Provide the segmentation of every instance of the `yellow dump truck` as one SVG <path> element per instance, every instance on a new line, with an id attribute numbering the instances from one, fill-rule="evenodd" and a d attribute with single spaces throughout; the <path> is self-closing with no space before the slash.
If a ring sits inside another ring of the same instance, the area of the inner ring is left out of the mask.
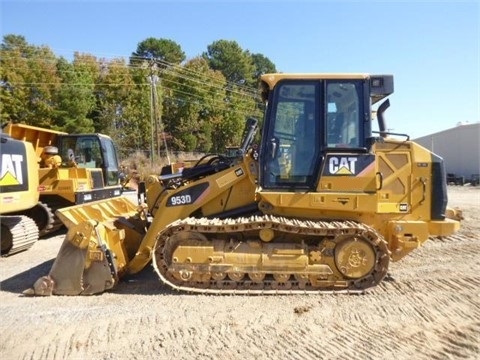
<path id="1" fill-rule="evenodd" d="M 8 123 L 4 128 L 3 132 L 15 139 L 33 144 L 37 159 L 31 160 L 40 165 L 38 170 L 40 201 L 37 206 L 29 212 L 28 216 L 34 219 L 42 236 L 61 228 L 62 224 L 54 214 L 57 209 L 70 206 L 113 197 L 121 195 L 121 187 L 119 177 L 119 168 L 116 148 L 111 138 L 101 134 L 72 134 L 21 124 Z"/>

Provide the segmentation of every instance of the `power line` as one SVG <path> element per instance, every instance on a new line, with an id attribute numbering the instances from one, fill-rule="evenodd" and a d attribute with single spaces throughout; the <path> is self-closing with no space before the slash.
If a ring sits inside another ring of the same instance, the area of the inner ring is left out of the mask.
<path id="1" fill-rule="evenodd" d="M 205 78 L 207 74 L 194 71 L 181 65 L 165 62 L 167 61 L 157 59 L 152 60 L 154 61 L 166 67 L 160 71 L 186 79 L 199 82 L 199 78 Z M 21 60 L 26 61 L 32 60 L 37 61 L 42 61 L 46 63 L 57 64 L 59 60 L 47 59 L 43 59 L 39 57 L 32 58 L 16 57 L 6 57 L 2 56 L 1 62 L 7 59 Z M 252 87 L 227 81 L 225 84 L 233 89 L 235 88 L 242 89 L 247 93 L 256 94 L 258 89 Z M 133 69 L 144 69 L 147 71 L 148 69 L 139 65 L 134 65 L 125 63 L 125 67 Z M 57 69 L 57 72 L 62 73 L 77 73 L 76 69 Z M 98 67 L 104 68 L 113 62 L 106 63 L 99 63 Z M 153 61 L 147 58 L 141 57 L 133 57 L 146 62 Z M 213 78 L 211 78 L 211 84 L 221 84 L 220 82 Z M 13 67 L 11 68 L 21 70 L 20 68 Z"/>
<path id="2" fill-rule="evenodd" d="M 256 103 L 259 99 L 259 93 L 255 88 L 220 79 L 215 76 L 215 70 L 209 69 L 205 72 L 195 71 L 187 67 L 188 63 L 182 65 L 169 63 L 155 58 L 153 62 L 164 66 L 157 71 L 162 78 L 162 88 L 164 92 L 162 99 L 173 101 L 178 104 L 194 104 L 209 109 L 213 106 L 220 111 L 228 111 L 237 115 L 250 116 L 258 110 Z M 74 87 L 81 91 L 94 93 L 101 91 L 102 87 L 111 88 L 140 88 L 152 85 L 147 82 L 139 82 L 131 71 L 145 70 L 145 73 L 152 72 L 149 68 L 138 64 L 129 64 L 122 60 L 116 62 L 116 58 L 110 61 L 104 59 L 100 60 L 93 56 L 95 63 L 72 63 L 70 67 L 58 67 L 58 60 L 49 58 L 33 57 L 8 57 L 1 53 L 0 62 L 5 69 L 5 63 L 15 61 L 15 66 L 8 67 L 15 72 L 25 72 L 29 70 L 29 64 L 37 66 L 46 65 L 55 72 L 58 82 L 40 81 L 23 82 L 19 81 L 8 81 L 0 82 L 0 88 L 6 88 L 5 84 L 11 87 L 37 87 L 42 86 L 61 87 Z M 114 75 L 131 82 L 120 82 L 110 83 L 105 81 L 116 67 L 126 71 Z M 227 98 L 233 94 L 241 100 L 253 100 L 252 103 L 238 104 L 234 107 L 229 105 Z M 84 73 L 91 74 L 90 80 L 103 80 L 103 82 L 90 81 L 82 82 L 69 82 L 68 79 L 74 79 Z M 135 57 L 148 65 L 150 60 L 142 57 Z M 26 68 L 22 68 L 18 62 L 26 62 Z M 89 68 L 94 66 L 94 72 Z M 217 91 L 219 96 L 214 96 Z"/>
<path id="3" fill-rule="evenodd" d="M 171 96 L 167 94 L 163 94 L 163 98 L 168 98 L 172 100 L 183 101 L 189 103 L 193 103 L 193 101 L 189 101 L 189 98 L 195 98 L 203 101 L 195 103 L 208 105 L 203 96 L 191 92 L 187 92 L 174 88 L 162 85 L 162 89 L 171 91 L 171 92 L 184 95 L 185 97 L 182 98 L 180 97 Z M 14 86 L 33 87 L 33 85 L 49 85 L 72 86 L 85 87 L 92 84 L 87 84 L 81 83 L 75 84 L 69 83 L 65 84 L 49 83 L 45 82 L 25 83 L 11 82 L 10 85 Z M 150 87 L 150 84 L 132 84 L 128 85 L 117 83 L 118 84 L 101 83 L 99 84 L 93 84 L 95 86 L 118 87 L 118 86 L 133 87 Z M 221 98 L 217 100 L 211 100 L 211 104 L 225 105 L 224 110 L 227 110 L 225 99 Z M 251 97 L 243 95 L 248 99 L 252 99 Z M 95 92 L 94 89 L 90 92 Z M 85 91 L 89 91 L 86 88 Z"/>

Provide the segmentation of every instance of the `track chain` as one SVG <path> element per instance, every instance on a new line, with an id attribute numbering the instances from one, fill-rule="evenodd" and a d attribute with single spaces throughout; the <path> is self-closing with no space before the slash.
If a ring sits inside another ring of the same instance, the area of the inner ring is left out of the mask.
<path id="1" fill-rule="evenodd" d="M 2 216 L 1 224 L 2 228 L 1 245 L 2 250 L 1 253 L 2 256 L 8 256 L 29 249 L 39 238 L 39 231 L 34 221 L 28 217 L 20 215 L 13 215 L 11 216 Z"/>
<path id="2" fill-rule="evenodd" d="M 188 218 L 174 222 L 157 235 L 156 244 L 153 251 L 153 263 L 155 270 L 163 283 L 176 290 L 199 293 L 214 294 L 295 294 L 318 293 L 363 293 L 366 289 L 377 285 L 383 278 L 387 272 L 390 257 L 386 242 L 376 231 L 367 225 L 351 221 L 315 221 L 292 219 L 267 215 L 244 218 L 226 219 Z M 228 234 L 239 235 L 250 233 L 254 233 L 267 228 L 273 229 L 277 234 L 281 233 L 287 236 L 293 235 L 297 237 L 316 237 L 320 243 L 324 239 L 336 239 L 343 236 L 361 236 L 363 240 L 369 243 L 375 253 L 375 262 L 371 271 L 364 277 L 357 279 L 342 277 L 338 269 L 336 269 L 336 280 L 324 287 L 313 284 L 309 281 L 298 281 L 294 273 L 285 281 L 277 281 L 270 276 L 265 277 L 263 281 L 252 281 L 245 276 L 237 281 L 233 280 L 230 276 L 220 280 L 215 280 L 208 273 L 204 275 L 207 279 L 200 281 L 182 281 L 172 275 L 170 268 L 172 261 L 171 257 L 179 241 L 170 240 L 182 232 L 199 233 L 201 237 L 211 240 L 217 236 Z"/>

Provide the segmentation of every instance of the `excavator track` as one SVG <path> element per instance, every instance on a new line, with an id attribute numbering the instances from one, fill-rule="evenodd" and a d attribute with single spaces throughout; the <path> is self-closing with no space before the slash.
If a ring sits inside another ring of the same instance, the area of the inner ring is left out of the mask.
<path id="1" fill-rule="evenodd" d="M 2 216 L 1 221 L 1 256 L 7 256 L 29 249 L 39 239 L 39 232 L 34 220 L 31 219 L 25 216 L 15 216 Z"/>
<path id="2" fill-rule="evenodd" d="M 367 225 L 351 221 L 309 221 L 265 215 L 223 220 L 200 218 L 190 218 L 176 221 L 158 234 L 153 254 L 154 267 L 162 282 L 176 290 L 199 293 L 222 294 L 255 294 L 360 293 L 378 284 L 386 274 L 390 257 L 386 242 L 376 231 Z"/>

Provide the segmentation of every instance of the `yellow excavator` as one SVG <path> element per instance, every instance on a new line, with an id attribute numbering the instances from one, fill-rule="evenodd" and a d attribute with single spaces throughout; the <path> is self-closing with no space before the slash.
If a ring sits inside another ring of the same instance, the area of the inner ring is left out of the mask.
<path id="1" fill-rule="evenodd" d="M 124 275 L 137 273 L 152 261 L 161 282 L 174 289 L 189 292 L 223 294 L 281 294 L 335 292 L 357 293 L 378 285 L 387 273 L 390 261 L 398 261 L 423 244 L 431 236 L 449 236 L 459 229 L 461 213 L 447 207 L 446 178 L 442 159 L 410 140 L 407 135 L 389 133 L 382 115 L 389 104 L 385 98 L 393 92 L 393 76 L 360 74 L 266 74 L 261 76 L 261 93 L 266 106 L 259 149 L 252 143 L 258 124 L 256 120 L 248 119 L 243 142 L 234 156 L 208 155 L 181 173 L 150 176 L 146 184 L 146 205 L 137 207 L 123 197 L 70 207 L 56 212 L 69 229 L 49 274 L 38 279 L 32 288 L 25 291 L 26 295 L 79 295 L 96 294 L 115 287 Z M 375 112 L 380 130 L 372 131 L 372 117 Z M 383 100 L 382 104 L 374 112 L 371 106 Z"/>
<path id="2" fill-rule="evenodd" d="M 39 167 L 36 154 L 31 143 L 21 141 L 12 138 L 2 132 L 0 136 L 0 213 L 1 235 L 0 240 L 2 256 L 12 255 L 19 252 L 29 249 L 39 238 L 39 231 L 34 219 L 28 216 L 29 210 L 35 208 L 39 201 L 39 193 L 38 188 L 39 184 L 38 171 Z"/>

